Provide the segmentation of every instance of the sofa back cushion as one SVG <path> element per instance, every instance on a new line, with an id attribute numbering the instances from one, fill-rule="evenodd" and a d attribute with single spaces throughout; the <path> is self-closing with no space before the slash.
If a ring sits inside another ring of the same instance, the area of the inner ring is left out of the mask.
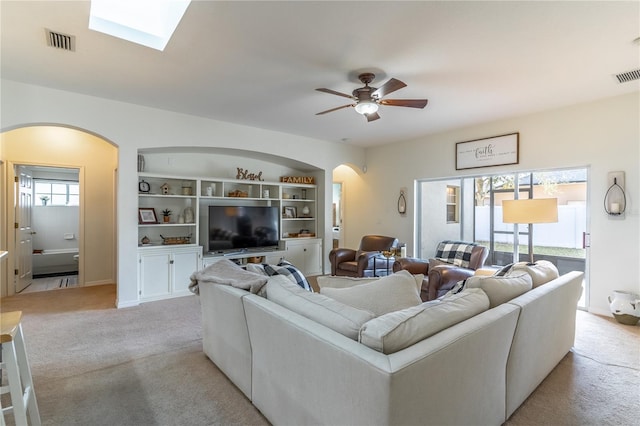
<path id="1" fill-rule="evenodd" d="M 404 270 L 398 272 L 371 282 L 350 287 L 338 288 L 324 287 L 320 289 L 320 293 L 350 306 L 372 312 L 377 316 L 409 307 L 419 305 L 421 302 L 418 283 L 422 283 L 423 275 L 415 276 Z"/>
<path id="2" fill-rule="evenodd" d="M 269 277 L 266 287 L 267 299 L 303 316 L 315 321 L 331 329 L 352 339 L 357 340 L 360 327 L 369 320 L 375 317 L 373 313 L 347 305 L 318 293 L 313 293 L 305 290 L 281 274 Z"/>
<path id="3" fill-rule="evenodd" d="M 376 281 L 380 279 L 379 277 L 357 277 L 337 276 L 324 275 L 320 276 L 316 276 L 316 280 L 321 292 L 323 288 L 345 288 Z"/>
<path id="4" fill-rule="evenodd" d="M 444 298 L 426 302 L 416 306 L 377 317 L 365 323 L 360 330 L 359 341 L 363 344 L 378 351 L 388 354 L 401 350 L 414 344 L 445 329 L 485 311 L 489 308 L 489 299 L 482 289 L 469 289 L 456 294 L 448 295 Z"/>
<path id="5" fill-rule="evenodd" d="M 539 260 L 532 264 L 527 262 L 520 262 L 513 265 L 511 271 L 523 271 L 529 274 L 532 279 L 532 287 L 535 288 L 550 281 L 559 277 L 559 272 L 556 266 L 552 262 L 544 260 Z"/>
<path id="6" fill-rule="evenodd" d="M 532 289 L 532 280 L 530 275 L 523 271 L 512 271 L 503 276 L 483 276 L 475 275 L 465 280 L 464 286 L 466 289 L 479 288 L 483 290 L 488 296 L 490 303 L 490 309 L 508 301 Z"/>

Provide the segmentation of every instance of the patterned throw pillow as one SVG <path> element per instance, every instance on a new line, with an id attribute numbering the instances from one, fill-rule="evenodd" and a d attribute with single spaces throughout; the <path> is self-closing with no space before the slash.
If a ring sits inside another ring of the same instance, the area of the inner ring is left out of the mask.
<path id="1" fill-rule="evenodd" d="M 474 243 L 468 243 L 457 241 L 452 241 L 446 240 L 439 243 L 436 252 L 436 259 L 448 263 L 465 268 L 469 268 L 470 261 L 473 248 L 478 245 Z"/>
<path id="2" fill-rule="evenodd" d="M 304 289 L 313 293 L 313 289 L 307 280 L 302 272 L 289 262 L 285 260 L 282 260 L 276 265 L 263 264 L 264 272 L 269 276 L 277 275 L 281 275 L 285 276 L 290 279 L 290 280 Z"/>

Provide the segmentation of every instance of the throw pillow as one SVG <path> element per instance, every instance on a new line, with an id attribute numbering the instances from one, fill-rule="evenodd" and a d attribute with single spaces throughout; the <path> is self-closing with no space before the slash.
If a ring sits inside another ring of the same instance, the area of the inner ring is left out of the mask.
<path id="1" fill-rule="evenodd" d="M 230 285 L 242 289 L 248 290 L 252 293 L 257 294 L 267 281 L 267 277 L 245 270 L 241 267 L 228 259 L 222 259 L 201 270 L 193 273 L 190 278 L 189 288 L 192 293 L 199 294 L 199 285 L 209 282 L 216 284 Z"/>
<path id="2" fill-rule="evenodd" d="M 535 288 L 550 281 L 559 277 L 559 273 L 557 267 L 552 262 L 544 260 L 540 260 L 532 264 L 527 262 L 520 262 L 513 265 L 512 271 L 523 271 L 529 274 L 532 279 L 532 287 Z"/>
<path id="3" fill-rule="evenodd" d="M 436 249 L 436 259 L 465 268 L 469 268 L 472 250 L 477 246 L 477 244 L 458 241 L 445 240 L 439 243 Z"/>
<path id="4" fill-rule="evenodd" d="M 490 303 L 490 308 L 500 305 L 528 291 L 532 288 L 532 280 L 530 275 L 525 272 L 519 271 L 513 271 L 504 276 L 473 276 L 466 279 L 464 284 L 466 289 L 479 288 L 483 290 L 488 296 Z"/>
<path id="5" fill-rule="evenodd" d="M 277 275 L 269 278 L 266 288 L 267 299 L 303 316 L 319 323 L 353 340 L 357 340 L 360 327 L 366 322 L 374 317 L 373 313 L 344 304 L 321 294 L 308 292 L 282 275 Z"/>
<path id="6" fill-rule="evenodd" d="M 391 275 L 383 277 L 375 281 L 346 288 L 331 288 L 329 287 L 321 288 L 321 293 L 334 299 L 351 306 L 373 312 L 376 316 L 418 305 L 423 301 L 420 298 L 417 282 L 421 283 L 423 277 L 421 274 L 414 276 L 405 269 Z"/>
<path id="7" fill-rule="evenodd" d="M 399 311 L 389 313 L 373 319 L 365 323 L 360 330 L 359 341 L 366 346 L 386 354 L 393 353 L 410 346 L 447 328 L 474 316 L 488 309 L 490 300 L 482 289 L 469 289 L 439 300 L 430 301 Z"/>
<path id="8" fill-rule="evenodd" d="M 279 275 L 283 275 L 302 288 L 313 293 L 313 289 L 306 278 L 302 272 L 289 262 L 285 260 L 281 260 L 277 265 L 273 265 L 265 264 L 262 265 L 266 274 L 269 276 Z"/>

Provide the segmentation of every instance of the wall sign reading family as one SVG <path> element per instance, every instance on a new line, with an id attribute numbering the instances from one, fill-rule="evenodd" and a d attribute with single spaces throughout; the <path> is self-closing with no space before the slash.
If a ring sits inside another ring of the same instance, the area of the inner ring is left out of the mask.
<path id="1" fill-rule="evenodd" d="M 515 133 L 470 141 L 456 143 L 456 170 L 512 164 L 518 164 L 519 160 L 519 133 Z"/>

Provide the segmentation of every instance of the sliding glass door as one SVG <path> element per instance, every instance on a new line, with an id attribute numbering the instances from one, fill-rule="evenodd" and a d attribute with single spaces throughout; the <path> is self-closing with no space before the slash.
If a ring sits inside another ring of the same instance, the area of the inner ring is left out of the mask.
<path id="1" fill-rule="evenodd" d="M 587 220 L 588 168 L 512 173 L 490 175 L 482 175 L 451 179 L 423 181 L 417 182 L 418 213 L 416 235 L 416 254 L 423 259 L 433 257 L 437 243 L 445 239 L 472 241 L 487 246 L 490 250 L 486 266 L 503 266 L 516 261 L 528 261 L 532 252 L 535 260 L 549 260 L 557 266 L 560 274 L 573 270 L 584 271 L 587 277 L 587 248 L 583 245 L 588 233 Z M 558 198 L 558 222 L 532 225 L 503 223 L 502 200 L 531 199 Z M 580 305 L 585 308 L 588 295 L 586 283 Z"/>

